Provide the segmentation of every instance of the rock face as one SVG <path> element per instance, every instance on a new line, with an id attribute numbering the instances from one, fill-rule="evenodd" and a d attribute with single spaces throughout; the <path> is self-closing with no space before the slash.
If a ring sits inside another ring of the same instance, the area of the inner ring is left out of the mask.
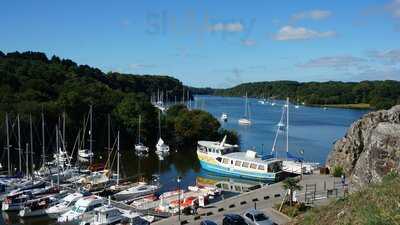
<path id="1" fill-rule="evenodd" d="M 394 170 L 400 172 L 400 105 L 396 105 L 389 110 L 384 110 L 368 113 L 359 120 L 353 123 L 346 133 L 346 135 L 335 143 L 333 149 L 329 155 L 326 163 L 329 168 L 336 166 L 342 166 L 347 176 L 350 176 L 350 191 L 358 190 L 367 184 L 371 183 L 380 182 L 387 173 Z"/>

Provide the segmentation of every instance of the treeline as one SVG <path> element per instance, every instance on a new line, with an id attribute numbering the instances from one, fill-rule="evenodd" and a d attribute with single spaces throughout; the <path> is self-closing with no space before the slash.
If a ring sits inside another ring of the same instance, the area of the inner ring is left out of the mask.
<path id="1" fill-rule="evenodd" d="M 307 82 L 285 81 L 258 82 L 241 84 L 232 88 L 215 90 L 212 94 L 226 96 L 243 96 L 247 92 L 250 97 L 259 97 L 283 99 L 289 96 L 292 102 L 299 102 L 311 105 L 347 104 L 357 104 L 362 103 L 369 104 L 371 108 L 380 109 L 385 109 L 397 104 L 400 104 L 400 81 L 386 80 L 384 81 L 373 81 L 351 82 L 337 82 L 333 81 L 325 82 Z"/>
<path id="2" fill-rule="evenodd" d="M 130 145 L 137 141 L 138 117 L 142 117 L 141 133 L 143 143 L 153 146 L 158 137 L 158 112 L 150 103 L 150 97 L 159 90 L 164 92 L 164 98 L 170 101 L 181 100 L 187 93 L 179 80 L 168 76 L 138 75 L 115 73 L 104 73 L 99 69 L 84 65 L 80 65 L 68 59 L 62 59 L 56 56 L 49 58 L 43 53 L 37 52 L 14 52 L 5 54 L 0 51 L 0 103 L 1 133 L 4 134 L 5 114 L 9 113 L 12 142 L 15 142 L 16 114 L 21 115 L 23 133 L 25 137 L 29 114 L 33 117 L 35 135 L 35 146 L 40 146 L 40 120 L 41 112 L 45 114 L 46 119 L 47 139 L 54 140 L 54 125 L 59 123 L 62 113 L 66 114 L 67 142 L 73 145 L 75 136 L 83 126 L 83 122 L 88 113 L 90 105 L 93 105 L 94 117 L 95 146 L 102 150 L 107 139 L 107 116 L 111 117 L 113 129 L 119 129 L 126 137 L 125 141 Z M 194 133 L 188 134 L 180 130 L 181 126 L 175 123 L 179 117 L 163 125 L 163 132 L 177 144 L 190 144 L 194 145 L 193 141 L 197 138 L 218 138 L 219 126 L 209 113 L 202 112 L 191 112 L 190 116 L 184 117 L 192 121 L 197 121 L 196 124 L 189 123 L 185 124 L 192 131 L 199 131 L 210 130 L 201 134 Z M 186 143 L 186 136 L 193 137 L 191 143 Z M 199 128 L 191 129 L 195 125 Z"/>

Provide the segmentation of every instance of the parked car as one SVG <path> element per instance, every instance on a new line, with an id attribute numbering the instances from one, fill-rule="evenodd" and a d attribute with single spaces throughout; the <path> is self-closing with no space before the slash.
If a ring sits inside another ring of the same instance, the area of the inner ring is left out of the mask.
<path id="1" fill-rule="evenodd" d="M 210 220 L 204 220 L 202 221 L 201 221 L 200 225 L 216 225 L 218 224 Z"/>
<path id="2" fill-rule="evenodd" d="M 251 209 L 253 210 L 249 210 L 244 213 L 244 218 L 249 225 L 274 225 L 275 223 L 267 216 L 262 212 L 257 210 Z"/>
<path id="3" fill-rule="evenodd" d="M 248 225 L 248 223 L 246 223 L 243 217 L 237 214 L 225 214 L 223 220 L 223 225 Z"/>

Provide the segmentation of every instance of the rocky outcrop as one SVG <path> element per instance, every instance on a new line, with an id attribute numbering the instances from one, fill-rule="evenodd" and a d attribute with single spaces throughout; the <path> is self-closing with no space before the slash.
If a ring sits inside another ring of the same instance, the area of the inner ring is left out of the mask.
<path id="1" fill-rule="evenodd" d="M 333 149 L 329 155 L 326 163 L 329 168 L 336 166 L 342 166 L 348 176 L 350 174 L 350 188 L 353 192 L 370 183 L 380 182 L 387 173 L 393 170 L 400 172 L 400 105 L 392 107 L 390 110 L 382 110 L 366 114 L 359 120 L 353 123 L 346 133 L 346 135 L 335 143 Z"/>

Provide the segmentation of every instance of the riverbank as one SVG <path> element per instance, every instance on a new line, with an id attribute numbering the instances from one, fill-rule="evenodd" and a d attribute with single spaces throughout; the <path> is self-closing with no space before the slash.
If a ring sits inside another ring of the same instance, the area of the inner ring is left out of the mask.
<path id="1" fill-rule="evenodd" d="M 332 104 L 314 105 L 311 106 L 315 106 L 320 107 L 335 108 L 352 109 L 372 109 L 371 105 L 366 103 L 358 103 L 356 104 Z"/>

